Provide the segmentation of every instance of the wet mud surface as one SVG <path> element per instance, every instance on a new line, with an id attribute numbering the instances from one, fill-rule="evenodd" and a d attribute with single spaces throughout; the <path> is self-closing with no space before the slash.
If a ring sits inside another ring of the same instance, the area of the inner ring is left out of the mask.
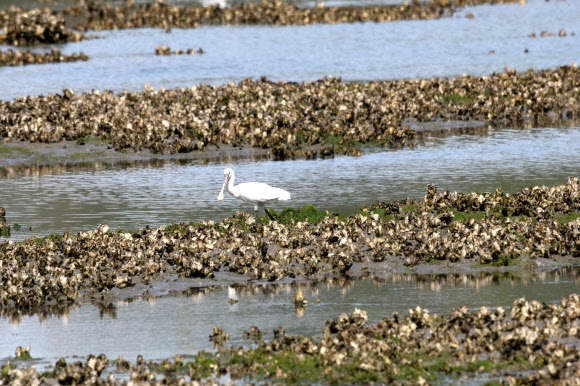
<path id="1" fill-rule="evenodd" d="M 227 162 L 233 159 L 277 159 L 272 149 L 252 147 L 246 145 L 234 146 L 223 144 L 218 146 L 212 145 L 207 146 L 203 151 L 196 151 L 185 153 L 163 154 L 157 154 L 145 149 L 137 151 L 130 150 L 118 151 L 110 144 L 100 140 L 77 141 L 65 140 L 53 143 L 44 143 L 25 141 L 7 141 L 0 145 L 0 167 L 11 167 L 37 165 L 70 164 L 98 162 L 114 163 L 133 162 L 144 162 L 162 160 L 200 160 L 206 162 Z M 452 134 L 471 133 L 488 127 L 485 122 L 477 121 L 418 122 L 414 119 L 406 122 L 413 131 L 420 135 L 440 136 Z M 324 157 L 319 151 L 320 146 L 304 146 L 305 151 L 317 156 Z M 335 156 L 334 150 L 328 156 Z M 369 144 L 371 149 L 375 148 L 373 144 Z"/>
<path id="2" fill-rule="evenodd" d="M 0 146 L 3 151 L 0 155 L 1 166 L 11 167 L 37 165 L 67 164 L 99 162 L 115 163 L 163 160 L 203 160 L 209 162 L 221 162 L 225 160 L 254 158 L 263 159 L 271 159 L 271 151 L 267 149 L 249 148 L 251 147 L 240 148 L 224 145 L 219 147 L 209 146 L 204 152 L 198 152 L 171 154 L 155 154 L 148 150 L 120 152 L 114 149 L 108 144 L 101 141 L 86 142 L 70 141 L 65 140 L 55 143 L 43 143 L 24 141 L 11 141 Z"/>
<path id="3" fill-rule="evenodd" d="M 390 257 L 381 262 L 354 263 L 346 274 L 349 279 L 372 278 L 379 280 L 388 280 L 395 276 L 403 274 L 428 275 L 477 275 L 483 273 L 490 273 L 509 272 L 518 273 L 524 271 L 536 273 L 551 272 L 562 268 L 580 265 L 578 258 L 559 256 L 554 256 L 550 258 L 538 258 L 534 259 L 524 256 L 519 260 L 518 265 L 501 267 L 495 266 L 487 266 L 468 261 L 431 263 L 422 263 L 412 267 L 405 266 L 398 258 Z M 83 297 L 81 301 L 105 303 L 143 298 L 165 296 L 172 293 L 188 292 L 193 289 L 220 286 L 232 286 L 248 284 L 258 285 L 298 283 L 304 283 L 316 279 L 294 278 L 283 278 L 274 282 L 269 281 L 253 280 L 247 275 L 240 275 L 227 272 L 217 272 L 212 279 L 196 278 L 185 278 L 179 275 L 173 275 L 158 278 L 147 283 L 139 282 L 130 287 L 120 288 L 114 287 L 109 290 Z"/>

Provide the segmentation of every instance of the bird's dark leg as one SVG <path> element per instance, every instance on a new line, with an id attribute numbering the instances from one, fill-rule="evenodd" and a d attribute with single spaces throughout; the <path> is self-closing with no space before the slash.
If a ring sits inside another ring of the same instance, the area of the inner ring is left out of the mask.
<path id="1" fill-rule="evenodd" d="M 264 209 L 266 213 L 270 219 L 271 221 L 275 221 L 275 219 L 273 217 L 268 211 L 266 207 L 264 207 Z"/>

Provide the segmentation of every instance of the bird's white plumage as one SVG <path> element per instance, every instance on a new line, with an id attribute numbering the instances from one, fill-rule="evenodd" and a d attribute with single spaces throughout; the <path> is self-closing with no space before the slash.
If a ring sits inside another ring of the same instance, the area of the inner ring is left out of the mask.
<path id="1" fill-rule="evenodd" d="M 224 192 L 226 188 L 231 195 L 248 203 L 254 205 L 254 210 L 258 211 L 259 206 L 265 208 L 265 204 L 275 201 L 291 200 L 291 196 L 288 191 L 268 185 L 264 183 L 256 182 L 243 183 L 236 186 L 234 185 L 235 175 L 234 171 L 230 168 L 226 168 L 224 171 L 224 180 L 222 188 L 217 198 L 219 202 L 224 199 Z"/>

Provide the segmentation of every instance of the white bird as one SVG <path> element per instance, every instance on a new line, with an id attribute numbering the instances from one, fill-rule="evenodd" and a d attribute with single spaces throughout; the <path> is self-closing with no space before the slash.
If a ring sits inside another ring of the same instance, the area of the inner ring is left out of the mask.
<path id="1" fill-rule="evenodd" d="M 200 0 L 199 2 L 203 7 L 216 6 L 216 5 L 223 9 L 228 7 L 227 1 L 225 0 Z"/>
<path id="2" fill-rule="evenodd" d="M 234 287 L 228 286 L 228 294 L 229 302 L 230 304 L 234 304 L 238 302 L 239 301 L 238 298 L 236 290 Z"/>
<path id="3" fill-rule="evenodd" d="M 278 188 L 270 186 L 268 184 L 257 182 L 244 183 L 234 186 L 235 172 L 230 168 L 226 168 L 224 171 L 224 180 L 223 185 L 217 198 L 218 202 L 224 200 L 224 192 L 227 186 L 227 191 L 233 196 L 246 202 L 253 205 L 256 213 L 261 206 L 272 221 L 274 219 L 266 209 L 265 204 L 275 201 L 281 201 L 290 200 L 291 196 L 288 191 Z"/>

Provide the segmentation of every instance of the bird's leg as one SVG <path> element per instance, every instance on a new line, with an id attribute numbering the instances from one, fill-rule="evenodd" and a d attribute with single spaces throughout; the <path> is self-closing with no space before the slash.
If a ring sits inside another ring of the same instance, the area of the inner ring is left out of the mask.
<path id="1" fill-rule="evenodd" d="M 266 207 L 264 207 L 264 209 L 266 213 L 270 219 L 271 221 L 275 221 L 275 219 L 273 217 L 268 211 Z"/>

